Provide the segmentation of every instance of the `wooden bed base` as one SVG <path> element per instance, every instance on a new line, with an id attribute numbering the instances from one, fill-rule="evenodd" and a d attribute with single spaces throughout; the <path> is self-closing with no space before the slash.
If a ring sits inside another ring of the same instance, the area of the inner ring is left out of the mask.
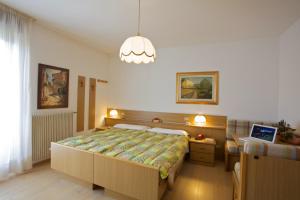
<path id="1" fill-rule="evenodd" d="M 56 143 L 51 143 L 51 168 L 77 178 L 83 181 L 103 187 L 107 190 L 114 193 L 135 199 L 152 200 L 156 200 L 161 199 L 167 187 L 167 182 L 161 180 L 159 170 L 152 167 L 143 165 L 120 159 L 103 155 L 98 153 L 93 153 L 76 149 L 71 147 L 64 146 Z"/>
<path id="2" fill-rule="evenodd" d="M 71 176 L 79 179 L 88 183 L 93 183 L 93 171 L 94 167 L 93 165 L 94 161 L 94 157 L 93 153 L 76 149 L 51 142 L 51 168 L 59 171 Z"/>

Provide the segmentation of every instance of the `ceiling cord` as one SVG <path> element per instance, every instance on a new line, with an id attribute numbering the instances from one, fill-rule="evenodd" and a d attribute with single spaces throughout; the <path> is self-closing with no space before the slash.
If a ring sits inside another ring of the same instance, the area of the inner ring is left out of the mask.
<path id="1" fill-rule="evenodd" d="M 141 19 L 140 10 L 140 0 L 139 0 L 138 11 L 138 30 L 137 35 L 140 36 L 140 26 L 141 21 L 140 17 Z"/>

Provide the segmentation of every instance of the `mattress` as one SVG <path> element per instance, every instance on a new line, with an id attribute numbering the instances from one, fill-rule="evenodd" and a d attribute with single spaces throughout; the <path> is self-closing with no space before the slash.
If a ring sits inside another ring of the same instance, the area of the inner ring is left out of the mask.
<path id="1" fill-rule="evenodd" d="M 104 154 L 105 155 L 143 164 L 159 169 L 161 178 L 166 179 L 169 174 L 169 170 L 181 159 L 182 159 L 188 147 L 188 137 L 181 135 L 171 135 L 138 130 L 121 129 L 114 128 L 103 131 L 95 132 L 94 134 L 77 136 L 65 139 L 58 142 L 60 144 L 91 152 Z"/>

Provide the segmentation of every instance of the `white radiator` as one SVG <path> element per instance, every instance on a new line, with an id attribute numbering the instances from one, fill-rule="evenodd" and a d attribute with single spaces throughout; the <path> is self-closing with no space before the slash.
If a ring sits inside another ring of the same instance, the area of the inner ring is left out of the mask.
<path id="1" fill-rule="evenodd" d="M 55 142 L 71 136 L 73 135 L 73 112 L 67 112 L 65 113 L 61 113 L 42 115 L 34 114 L 32 120 L 32 155 L 33 163 L 37 163 L 45 160 L 50 159 L 50 150 L 49 150 L 51 142 Z"/>

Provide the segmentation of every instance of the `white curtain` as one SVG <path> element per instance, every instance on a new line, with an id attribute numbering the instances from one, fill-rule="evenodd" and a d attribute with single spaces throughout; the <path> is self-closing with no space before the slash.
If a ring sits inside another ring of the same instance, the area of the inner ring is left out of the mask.
<path id="1" fill-rule="evenodd" d="M 29 74 L 30 70 L 29 65 L 29 36 L 31 20 L 11 9 L 1 4 L 0 5 L 0 125 L 0 181 L 22 172 L 32 167 L 32 161 L 31 130 L 31 119 L 30 96 L 30 85 Z"/>

